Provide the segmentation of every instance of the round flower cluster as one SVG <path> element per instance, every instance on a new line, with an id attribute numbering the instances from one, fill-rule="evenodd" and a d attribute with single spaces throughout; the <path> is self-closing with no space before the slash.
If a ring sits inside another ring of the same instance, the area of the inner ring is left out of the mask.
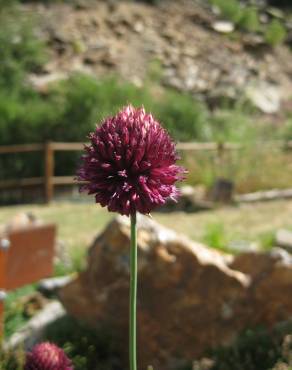
<path id="1" fill-rule="evenodd" d="M 174 163 L 178 158 L 175 148 L 175 144 L 168 134 L 154 118 L 151 114 L 146 114 L 143 108 L 136 109 L 131 106 L 127 106 L 116 115 L 105 119 L 95 132 L 89 134 L 90 144 L 85 147 L 86 154 L 82 158 L 83 163 L 79 169 L 77 180 L 84 182 L 80 189 L 96 196 L 95 200 L 110 211 L 129 216 L 137 211 L 144 214 L 148 214 L 154 208 L 165 203 L 168 198 L 175 199 L 179 193 L 174 183 L 178 180 L 182 180 L 185 170 Z"/>
<path id="2" fill-rule="evenodd" d="M 37 345 L 32 349 L 32 351 L 27 354 L 26 358 L 26 362 L 23 370 L 74 370 L 70 360 L 68 358 L 62 349 L 52 343 L 45 342 Z"/>

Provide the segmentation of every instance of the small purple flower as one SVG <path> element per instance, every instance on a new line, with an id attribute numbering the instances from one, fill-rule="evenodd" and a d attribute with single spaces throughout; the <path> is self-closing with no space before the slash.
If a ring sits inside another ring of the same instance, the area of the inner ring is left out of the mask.
<path id="1" fill-rule="evenodd" d="M 148 214 L 154 208 L 165 203 L 168 198 L 176 199 L 178 191 L 174 184 L 178 180 L 182 180 L 185 170 L 181 167 L 174 164 L 178 158 L 175 148 L 175 144 L 168 134 L 154 118 L 151 114 L 146 114 L 143 108 L 136 109 L 128 105 L 115 116 L 105 119 L 95 132 L 89 134 L 91 144 L 85 147 L 86 154 L 82 156 L 83 163 L 78 172 L 78 180 L 86 182 L 80 189 L 91 194 L 95 194 L 95 200 L 110 211 L 129 216 L 137 211 L 144 214 Z"/>
<path id="2" fill-rule="evenodd" d="M 31 352 L 27 353 L 25 367 L 24 365 L 24 370 L 74 370 L 70 360 L 68 358 L 62 349 L 52 343 L 45 342 L 40 344 L 39 344 L 34 347 Z"/>

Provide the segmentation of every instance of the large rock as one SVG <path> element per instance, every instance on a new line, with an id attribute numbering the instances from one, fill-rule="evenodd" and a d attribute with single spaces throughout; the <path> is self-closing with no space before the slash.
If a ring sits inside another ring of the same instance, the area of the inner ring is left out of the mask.
<path id="1" fill-rule="evenodd" d="M 139 367 L 145 369 L 150 364 L 161 370 L 168 370 L 179 367 L 201 355 L 206 349 L 219 345 L 231 343 L 242 329 L 258 323 L 272 325 L 279 320 L 287 318 L 292 312 L 292 300 L 287 291 L 292 288 L 292 273 L 291 262 L 282 252 L 275 255 L 248 254 L 234 258 L 228 255 L 224 255 L 203 245 L 194 242 L 163 227 L 146 217 L 140 217 L 138 237 L 139 252 L 138 323 L 138 337 Z M 115 335 L 117 345 L 124 358 L 124 368 L 128 367 L 128 339 L 129 252 L 130 234 L 128 218 L 116 217 L 94 242 L 89 252 L 87 269 L 60 291 L 60 297 L 68 312 L 78 318 L 86 319 L 92 325 L 107 325 Z M 271 292 L 269 286 L 275 291 Z"/>
<path id="2" fill-rule="evenodd" d="M 275 248 L 271 252 L 267 253 L 248 252 L 237 256 L 231 264 L 230 267 L 242 272 L 251 277 L 251 284 L 249 288 L 245 299 L 246 303 L 244 310 L 241 315 L 244 319 L 247 325 L 254 326 L 265 325 L 271 327 L 276 323 L 290 319 L 292 315 L 292 298 L 291 294 L 292 284 L 292 257 L 286 250 L 279 248 Z"/>
<path id="3" fill-rule="evenodd" d="M 275 241 L 276 245 L 285 249 L 289 252 L 292 253 L 292 232 L 289 230 L 284 229 L 280 229 L 276 232 Z"/>

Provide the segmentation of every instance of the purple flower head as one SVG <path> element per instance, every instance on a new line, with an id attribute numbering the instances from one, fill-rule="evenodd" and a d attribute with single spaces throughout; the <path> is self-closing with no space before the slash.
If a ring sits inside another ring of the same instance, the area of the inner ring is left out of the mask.
<path id="1" fill-rule="evenodd" d="M 116 116 L 105 119 L 99 127 L 89 135 L 90 145 L 85 146 L 86 154 L 82 156 L 83 163 L 78 172 L 78 180 L 86 182 L 80 189 L 94 195 L 97 203 L 104 207 L 107 206 L 109 211 L 115 212 L 129 216 L 137 211 L 144 214 L 148 214 L 154 208 L 165 203 L 168 198 L 176 199 L 178 191 L 174 184 L 178 180 L 182 180 L 185 170 L 181 167 L 174 164 L 178 158 L 175 148 L 175 144 L 168 134 L 154 118 L 151 114 L 146 114 L 143 108 L 136 109 L 131 106 L 127 106 L 119 112 Z"/>
<path id="2" fill-rule="evenodd" d="M 47 342 L 39 344 L 34 347 L 31 352 L 27 353 L 25 367 L 24 365 L 24 370 L 74 370 L 70 360 L 68 358 L 62 349 L 56 346 L 55 344 Z"/>

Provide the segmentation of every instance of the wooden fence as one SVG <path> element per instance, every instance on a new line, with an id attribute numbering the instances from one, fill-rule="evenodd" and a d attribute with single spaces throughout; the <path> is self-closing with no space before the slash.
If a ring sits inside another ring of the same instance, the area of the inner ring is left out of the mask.
<path id="1" fill-rule="evenodd" d="M 18 188 L 23 188 L 33 186 L 42 186 L 44 190 L 44 194 L 46 203 L 50 203 L 54 196 L 54 190 L 57 185 L 70 185 L 79 184 L 73 176 L 55 176 L 55 152 L 60 151 L 82 151 L 84 147 L 84 143 L 50 142 L 43 144 L 30 144 L 16 145 L 0 146 L 0 156 L 4 154 L 24 153 L 31 152 L 40 152 L 43 157 L 45 168 L 43 176 L 30 178 L 21 178 L 21 174 L 18 179 L 9 179 L 0 181 L 0 190 Z M 243 145 L 235 143 L 224 143 L 206 142 L 202 143 L 196 142 L 189 142 L 187 143 L 178 143 L 177 148 L 180 151 L 213 151 L 220 157 L 226 151 L 243 149 Z M 260 143 L 261 146 L 279 146 L 286 149 L 292 149 L 292 141 L 287 142 L 279 141 L 275 141 L 271 142 Z"/>

